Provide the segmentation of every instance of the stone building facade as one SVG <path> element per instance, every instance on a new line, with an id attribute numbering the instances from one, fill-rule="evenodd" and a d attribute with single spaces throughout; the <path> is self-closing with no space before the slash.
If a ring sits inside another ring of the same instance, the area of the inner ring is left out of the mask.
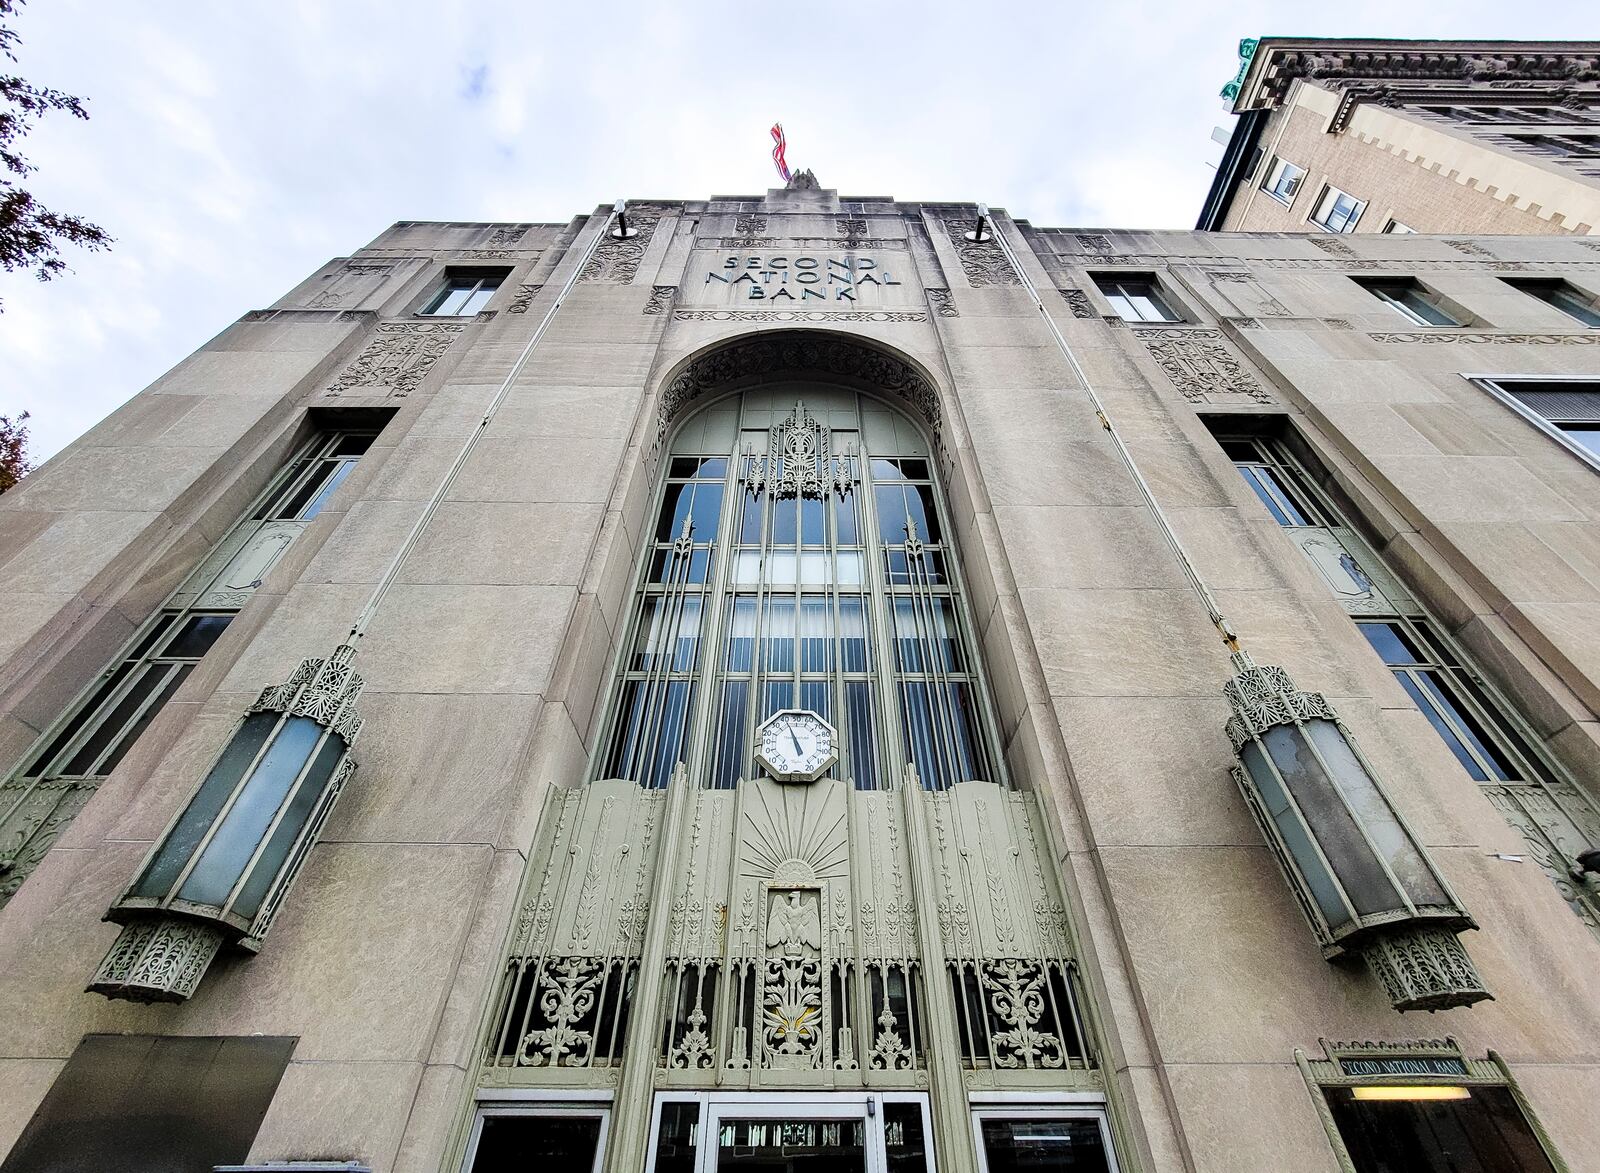
<path id="1" fill-rule="evenodd" d="M 1042 229 L 983 208 L 778 189 L 761 196 L 633 203 L 555 224 L 401 223 L 228 328 L 0 500 L 4 876 L 0 876 L 0 1170 L 152 1168 L 328 1161 L 381 1170 L 812 1168 L 1325 1171 L 1404 1167 L 1480 1169 L 1593 1169 L 1600 1076 L 1600 893 L 1580 857 L 1599 843 L 1600 332 L 1518 280 L 1600 291 L 1600 252 L 1560 235 L 1458 238 Z"/>
<path id="2" fill-rule="evenodd" d="M 1466 42 L 1283 38 L 1242 41 L 1240 76 L 1222 90 L 1238 120 L 1199 220 L 1199 228 L 1250 231 L 1477 234 L 1600 234 L 1600 42 Z"/>

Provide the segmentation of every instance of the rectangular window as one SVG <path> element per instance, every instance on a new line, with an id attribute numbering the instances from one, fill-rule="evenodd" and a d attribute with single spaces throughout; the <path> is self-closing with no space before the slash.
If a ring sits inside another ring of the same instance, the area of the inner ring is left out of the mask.
<path id="1" fill-rule="evenodd" d="M 1261 188 L 1269 196 L 1287 206 L 1292 203 L 1305 174 L 1305 170 L 1281 158 L 1274 157 L 1263 178 Z"/>
<path id="2" fill-rule="evenodd" d="M 1455 327 L 1463 325 L 1464 321 L 1444 306 L 1442 298 L 1412 278 L 1368 279 L 1353 278 L 1376 297 L 1416 324 L 1429 327 Z"/>
<path id="3" fill-rule="evenodd" d="M 504 270 L 485 271 L 481 270 L 453 270 L 447 273 L 442 286 L 419 312 L 428 316 L 471 316 L 484 309 L 506 275 Z"/>
<path id="4" fill-rule="evenodd" d="M 1596 469 L 1600 471 L 1600 381 L 1574 380 L 1534 380 L 1482 379 L 1476 381 L 1493 395 Z"/>
<path id="5" fill-rule="evenodd" d="M 1389 218 L 1381 231 L 1386 234 L 1415 234 L 1416 230 L 1394 218 Z"/>
<path id="6" fill-rule="evenodd" d="M 1329 232 L 1343 234 L 1352 233 L 1367 204 L 1330 185 L 1325 187 L 1311 215 L 1311 221 Z"/>
<path id="7" fill-rule="evenodd" d="M 610 1112 L 608 1105 L 516 1103 L 481 1107 L 472 1129 L 465 1166 L 466 1173 L 521 1173 L 532 1169 L 570 1171 L 574 1173 L 600 1173 Z"/>
<path id="8" fill-rule="evenodd" d="M 1496 728 L 1485 701 L 1459 663 L 1435 638 L 1424 621 L 1396 619 L 1357 621 L 1358 628 L 1469 775 L 1478 782 L 1526 780 L 1530 771 L 1518 767 L 1508 734 Z"/>
<path id="9" fill-rule="evenodd" d="M 1061 1170 L 1073 1173 L 1114 1173 L 1117 1167 L 1106 1116 L 1102 1108 L 1092 1105 L 1014 1105 L 974 1108 L 973 1119 L 981 1173 L 1030 1173 L 1037 1170 Z"/>
<path id="10" fill-rule="evenodd" d="M 1183 320 L 1160 295 L 1155 278 L 1143 275 L 1118 276 L 1110 275 L 1092 275 L 1095 284 L 1122 320 L 1132 322 L 1179 322 Z"/>
<path id="11" fill-rule="evenodd" d="M 1600 310 L 1597 306 L 1595 298 L 1560 279 L 1506 279 L 1508 284 L 1550 305 L 1587 327 L 1594 328 L 1600 327 Z"/>

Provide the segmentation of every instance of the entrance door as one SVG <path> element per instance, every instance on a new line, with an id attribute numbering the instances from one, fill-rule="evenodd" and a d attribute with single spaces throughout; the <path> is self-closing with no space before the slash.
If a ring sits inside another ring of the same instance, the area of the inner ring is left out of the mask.
<path id="1" fill-rule="evenodd" d="M 921 1094 L 854 1093 L 771 1096 L 758 1094 L 663 1093 L 656 1103 L 651 1173 L 932 1173 L 926 1100 Z"/>

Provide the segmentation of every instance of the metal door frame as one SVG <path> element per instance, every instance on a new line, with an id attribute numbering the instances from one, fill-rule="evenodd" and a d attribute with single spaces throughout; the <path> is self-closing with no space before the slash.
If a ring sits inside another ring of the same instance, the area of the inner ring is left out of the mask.
<path id="1" fill-rule="evenodd" d="M 716 1136 L 722 1119 L 861 1120 L 865 1125 L 866 1173 L 886 1173 L 886 1151 L 883 1108 L 886 1103 L 913 1103 L 918 1104 L 927 1152 L 927 1173 L 935 1173 L 937 1166 L 927 1092 L 899 1091 L 797 1092 L 771 1089 L 753 1092 L 657 1091 L 652 1103 L 645 1173 L 655 1173 L 656 1151 L 663 1105 L 668 1102 L 694 1102 L 700 1106 L 699 1134 L 694 1173 L 715 1173 L 719 1145 L 705 1141 Z"/>

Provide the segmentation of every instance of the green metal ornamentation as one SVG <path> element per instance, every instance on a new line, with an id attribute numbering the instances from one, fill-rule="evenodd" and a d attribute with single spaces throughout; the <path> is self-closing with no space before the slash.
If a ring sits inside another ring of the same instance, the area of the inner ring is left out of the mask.
<path id="1" fill-rule="evenodd" d="M 1259 44 L 1259 38 L 1245 38 L 1240 40 L 1238 50 L 1240 65 L 1234 78 L 1221 89 L 1220 96 L 1231 102 L 1237 98 L 1242 88 L 1244 80 Z"/>

